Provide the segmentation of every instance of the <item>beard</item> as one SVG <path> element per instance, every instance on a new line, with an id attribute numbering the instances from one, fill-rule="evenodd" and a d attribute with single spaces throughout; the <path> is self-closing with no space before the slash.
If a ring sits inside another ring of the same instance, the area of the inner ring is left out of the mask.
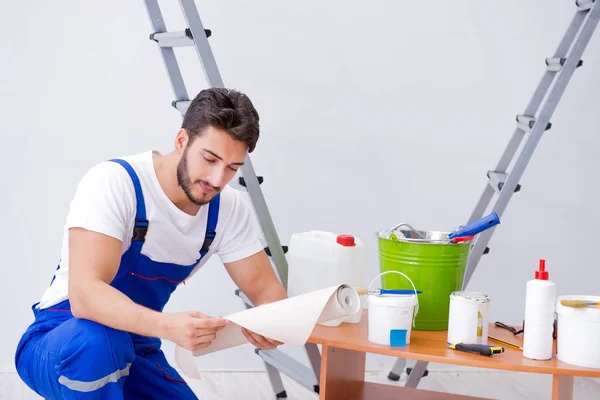
<path id="1" fill-rule="evenodd" d="M 209 182 L 202 180 L 197 180 L 193 182 L 190 177 L 188 172 L 187 161 L 187 148 L 186 148 L 179 163 L 177 167 L 177 175 L 178 185 L 181 187 L 189 201 L 196 205 L 201 206 L 208 204 L 219 192 L 220 188 L 212 186 Z M 200 198 L 194 196 L 192 189 L 193 185 L 200 183 L 207 185 L 213 188 L 215 192 L 213 196 L 209 197 L 205 194 Z"/>

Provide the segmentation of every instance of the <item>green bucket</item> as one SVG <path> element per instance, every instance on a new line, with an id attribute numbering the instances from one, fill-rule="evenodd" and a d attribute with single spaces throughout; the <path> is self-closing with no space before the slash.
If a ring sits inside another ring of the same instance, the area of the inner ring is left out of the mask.
<path id="1" fill-rule="evenodd" d="M 392 271 L 401 272 L 409 276 L 418 290 L 423 291 L 419 296 L 419 312 L 416 318 L 414 330 L 439 331 L 448 329 L 448 322 L 450 299 L 451 293 L 462 289 L 463 280 L 471 245 L 470 241 L 452 243 L 447 237 L 450 232 L 430 231 L 418 231 L 407 224 L 401 224 L 392 230 L 378 232 L 378 242 L 380 265 L 381 272 Z M 381 277 L 382 289 L 411 289 L 406 286 L 406 281 L 400 276 L 387 274 Z M 408 227 L 408 230 L 400 230 L 399 227 Z"/>

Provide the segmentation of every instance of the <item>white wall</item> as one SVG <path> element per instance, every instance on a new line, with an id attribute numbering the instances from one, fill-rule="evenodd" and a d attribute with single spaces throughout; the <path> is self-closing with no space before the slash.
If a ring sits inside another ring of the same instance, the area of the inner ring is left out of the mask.
<path id="1" fill-rule="evenodd" d="M 465 223 L 485 184 L 485 171 L 494 167 L 515 126 L 515 115 L 523 111 L 544 69 L 544 58 L 552 54 L 574 12 L 574 1 L 542 0 L 495 2 L 493 6 L 481 1 L 391 2 L 304 1 L 291 4 L 279 1 L 207 1 L 199 3 L 204 24 L 215 33 L 210 40 L 226 84 L 248 92 L 261 113 L 262 137 L 252 159 L 258 174 L 266 177 L 262 187 L 283 244 L 295 232 L 316 229 L 355 234 L 367 242 L 369 255 L 367 282 L 379 270 L 374 232 L 405 220 L 423 229 L 447 229 Z M 150 25 L 142 2 L 4 1 L 0 15 L 0 126 L 3 150 L 1 180 L 3 278 L 0 293 L 5 315 L 0 333 L 0 368 L 13 371 L 13 354 L 18 337 L 32 319 L 31 308 L 49 282 L 58 259 L 62 229 L 69 202 L 79 178 L 92 165 L 104 159 L 153 148 L 168 152 L 181 119 L 169 105 L 173 96 L 155 43 L 148 40 Z M 600 38 L 594 37 L 552 121 L 554 128 L 545 135 L 524 177 L 522 190 L 511 202 L 491 242 L 491 253 L 483 258 L 468 288 L 489 293 L 493 299 L 491 319 L 520 324 L 523 314 L 525 281 L 531 278 L 540 257 L 546 258 L 552 279 L 558 282 L 558 293 L 598 293 L 599 272 L 595 245 L 597 213 L 598 125 Z M 191 283 L 177 291 L 168 310 L 196 308 L 210 314 L 225 314 L 242 308 L 233 286 L 216 259 Z M 246 347 L 211 355 L 199 363 L 202 369 L 263 369 L 260 360 Z M 206 85 L 191 47 L 178 52 L 193 95 Z M 162 1 L 168 22 L 180 22 L 178 3 Z M 370 357 L 370 368 L 390 367 L 392 359 Z M 285 349 L 299 357 L 298 349 Z"/>

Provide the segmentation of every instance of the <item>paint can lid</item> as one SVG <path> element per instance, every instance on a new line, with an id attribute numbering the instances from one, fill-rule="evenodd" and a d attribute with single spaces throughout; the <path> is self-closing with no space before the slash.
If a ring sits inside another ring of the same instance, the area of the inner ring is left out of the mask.
<path id="1" fill-rule="evenodd" d="M 490 302 L 489 296 L 483 293 L 479 292 L 457 291 L 451 293 L 451 299 L 460 301 L 471 302 L 485 303 Z"/>

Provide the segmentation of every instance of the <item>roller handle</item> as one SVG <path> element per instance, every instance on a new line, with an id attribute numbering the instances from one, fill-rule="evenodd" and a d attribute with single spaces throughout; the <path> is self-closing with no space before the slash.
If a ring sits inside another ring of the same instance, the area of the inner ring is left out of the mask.
<path id="1" fill-rule="evenodd" d="M 415 291 L 411 289 L 373 289 L 369 290 L 366 288 L 355 288 L 355 289 L 359 295 L 375 294 L 376 295 L 390 294 L 403 295 L 408 295 L 415 294 Z M 416 294 L 420 294 L 423 292 L 417 289 Z"/>
<path id="2" fill-rule="evenodd" d="M 499 217 L 496 212 L 492 212 L 492 213 L 465 226 L 459 230 L 451 233 L 447 236 L 450 240 L 456 237 L 467 236 L 475 235 L 484 231 L 500 223 Z"/>
<path id="3" fill-rule="evenodd" d="M 406 295 L 415 294 L 415 290 L 407 289 L 373 289 L 368 293 L 371 294 L 376 294 L 380 295 L 387 294 Z M 417 289 L 416 294 L 421 294 L 422 292 L 423 291 Z"/>

